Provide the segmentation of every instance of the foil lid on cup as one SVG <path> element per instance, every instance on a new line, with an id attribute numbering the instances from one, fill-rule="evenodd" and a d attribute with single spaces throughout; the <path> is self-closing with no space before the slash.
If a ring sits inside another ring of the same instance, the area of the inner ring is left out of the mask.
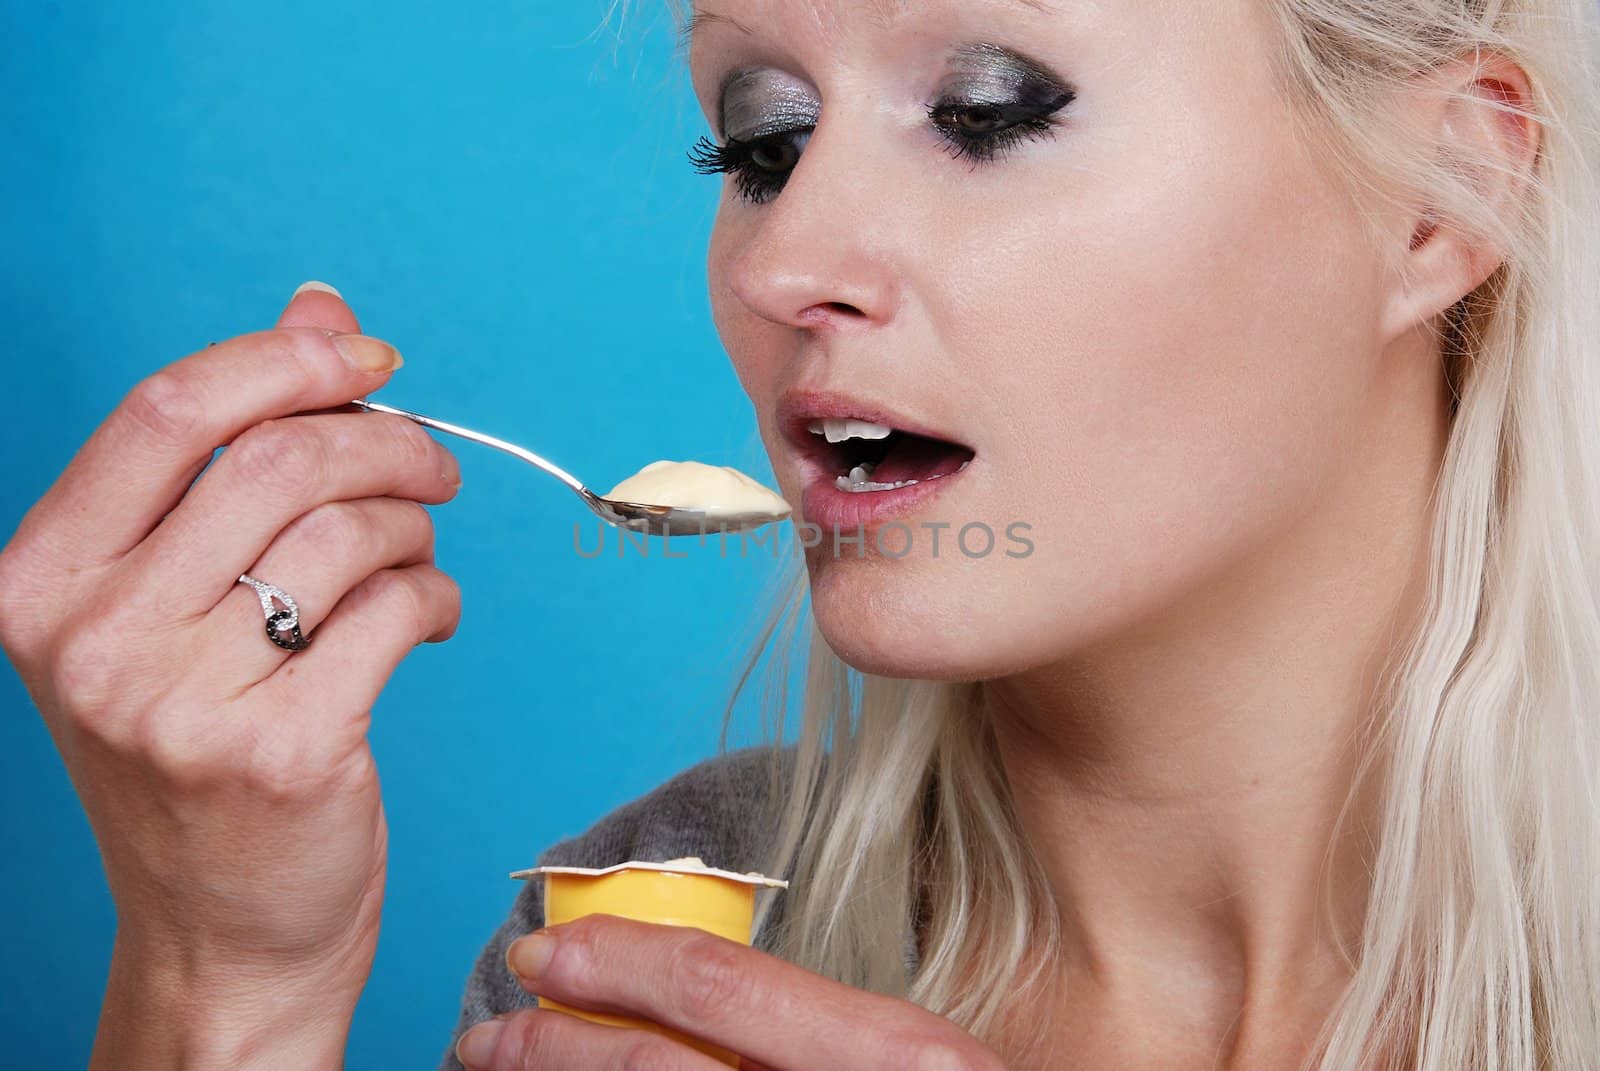
<path id="1" fill-rule="evenodd" d="M 691 856 L 660 862 L 633 860 L 602 868 L 589 868 L 569 866 L 541 866 L 510 873 L 511 879 L 525 879 L 544 874 L 569 874 L 591 876 L 600 876 L 628 869 L 651 870 L 660 872 L 714 876 L 748 884 L 787 889 L 788 881 L 769 877 L 753 871 L 741 874 L 719 868 L 707 867 L 700 858 Z"/>

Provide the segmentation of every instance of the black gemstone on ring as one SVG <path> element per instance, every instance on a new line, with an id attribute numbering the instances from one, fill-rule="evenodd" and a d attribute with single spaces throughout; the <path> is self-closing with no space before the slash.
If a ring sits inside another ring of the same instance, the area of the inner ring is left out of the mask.
<path id="1" fill-rule="evenodd" d="M 290 631 L 290 638 L 284 639 L 278 634 L 281 626 L 293 616 L 290 611 L 284 610 L 275 612 L 268 617 L 266 623 L 266 631 L 269 639 L 280 648 L 292 651 L 302 650 L 309 646 L 309 639 L 304 638 L 297 623 Z"/>

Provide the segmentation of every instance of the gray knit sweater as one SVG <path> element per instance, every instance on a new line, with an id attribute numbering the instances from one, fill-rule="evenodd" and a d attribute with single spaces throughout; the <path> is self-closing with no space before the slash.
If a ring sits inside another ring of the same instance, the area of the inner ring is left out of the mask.
<path id="1" fill-rule="evenodd" d="M 540 854 L 535 865 L 604 867 L 628 860 L 660 861 L 698 854 L 709 865 L 742 873 L 762 868 L 771 831 L 758 828 L 767 789 L 768 747 L 749 747 L 713 757 L 683 771 L 646 794 L 611 811 L 578 836 L 558 842 Z M 456 1041 L 470 1026 L 506 1011 L 536 1006 L 536 999 L 520 987 L 505 965 L 505 951 L 512 940 L 543 926 L 543 881 L 524 881 L 510 913 L 482 951 L 468 980 L 457 1024 L 439 1071 L 465 1071 L 453 1055 Z M 753 937 L 752 946 L 771 953 L 772 921 L 781 917 L 786 889 L 771 889 L 758 895 L 775 897 L 766 924 Z M 915 970 L 916 944 L 907 924 L 906 963 Z M 785 776 L 792 767 L 793 744 L 782 749 Z"/>

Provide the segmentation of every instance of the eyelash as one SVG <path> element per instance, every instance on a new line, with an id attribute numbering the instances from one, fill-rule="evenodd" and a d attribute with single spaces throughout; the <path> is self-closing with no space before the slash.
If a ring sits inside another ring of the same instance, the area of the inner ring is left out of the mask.
<path id="1" fill-rule="evenodd" d="M 755 155 L 764 149 L 789 149 L 796 137 L 809 137 L 815 127 L 807 126 L 778 132 L 746 140 L 730 137 L 721 145 L 705 136 L 700 137 L 689 151 L 689 158 L 695 171 L 701 174 L 729 174 L 734 176 L 740 195 L 755 205 L 764 203 L 776 195 L 784 183 L 787 173 L 779 177 L 755 164 Z"/>
<path id="2" fill-rule="evenodd" d="M 956 159 L 970 159 L 973 167 L 996 160 L 1025 140 L 1049 137 L 1060 122 L 1056 114 L 1075 98 L 1071 91 L 1065 91 L 1041 107 L 1013 103 L 979 104 L 943 100 L 927 108 L 929 117 L 938 129 L 948 152 Z M 734 176 L 740 196 L 755 204 L 767 203 L 781 191 L 789 172 L 776 173 L 755 164 L 756 155 L 763 150 L 789 151 L 798 137 L 808 139 L 815 127 L 805 126 L 745 140 L 730 137 L 722 145 L 702 135 L 687 154 L 695 171 L 701 174 L 729 174 Z M 1001 128 L 982 134 L 961 130 L 958 119 L 976 112 L 995 113 L 1009 121 Z"/>

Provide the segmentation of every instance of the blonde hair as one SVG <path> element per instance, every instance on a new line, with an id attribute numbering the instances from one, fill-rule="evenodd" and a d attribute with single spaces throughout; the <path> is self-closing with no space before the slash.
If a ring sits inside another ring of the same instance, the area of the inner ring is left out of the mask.
<path id="1" fill-rule="evenodd" d="M 1488 279 L 1430 324 L 1455 399 L 1449 442 L 1434 491 L 1428 592 L 1420 624 L 1387 664 L 1351 797 L 1371 786 L 1381 802 L 1368 909 L 1349 981 L 1305 1068 L 1357 1071 L 1400 1053 L 1416 1071 L 1576 1071 L 1600 1060 L 1600 829 L 1597 784 L 1600 684 L 1600 403 L 1595 364 L 1600 346 L 1600 185 L 1595 172 L 1600 88 L 1595 0 L 1271 0 L 1262 7 L 1276 36 L 1275 61 L 1298 131 L 1334 165 L 1359 204 L 1428 205 L 1430 217 L 1480 235 L 1504 256 Z M 834 656 L 810 618 L 803 561 L 796 557 L 723 717 L 723 750 L 736 703 L 767 651 L 773 852 L 764 869 L 794 878 L 780 919 L 758 908 L 782 957 L 856 987 L 906 998 L 990 1041 L 1059 955 L 1059 923 L 1043 873 L 1019 829 L 977 684 L 888 679 L 856 672 Z M 1450 150 L 1436 157 L 1397 128 L 1394 93 L 1454 60 L 1503 53 L 1527 71 L 1540 144 L 1534 175 L 1510 217 L 1484 202 L 1476 179 L 1499 165 Z M 808 637 L 797 741 L 785 748 L 792 645 Z M 913 978 L 905 969 L 905 940 L 912 917 L 925 918 L 927 937 Z"/>

